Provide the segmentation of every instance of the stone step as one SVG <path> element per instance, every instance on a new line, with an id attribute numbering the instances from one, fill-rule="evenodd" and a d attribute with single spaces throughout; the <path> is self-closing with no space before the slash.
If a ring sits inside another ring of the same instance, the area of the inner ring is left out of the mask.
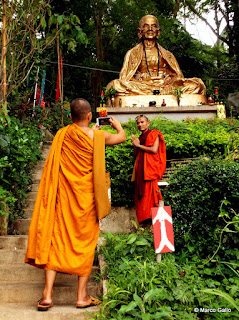
<path id="1" fill-rule="evenodd" d="M 51 145 L 54 138 L 54 135 L 51 140 L 48 140 L 44 141 L 44 145 Z"/>
<path id="2" fill-rule="evenodd" d="M 51 145 L 47 145 L 43 147 L 42 154 L 42 158 L 45 159 L 46 159 L 50 151 L 51 147 Z"/>
<path id="3" fill-rule="evenodd" d="M 42 170 L 45 164 L 45 160 L 40 160 L 36 166 L 35 167 L 35 171 L 37 171 Z"/>
<path id="4" fill-rule="evenodd" d="M 10 235 L 6 236 L 0 236 L 0 251 L 1 253 L 1 249 L 8 250 L 12 250 L 12 251 L 20 249 L 25 249 L 25 251 L 27 247 L 28 237 L 27 235 Z"/>
<path id="5" fill-rule="evenodd" d="M 29 191 L 28 197 L 28 201 L 35 201 L 37 196 L 37 191 L 31 191 L 30 193 Z"/>
<path id="6" fill-rule="evenodd" d="M 27 201 L 27 209 L 32 209 L 33 211 L 35 203 L 35 199 L 32 199 L 28 198 Z M 30 194 L 29 195 L 30 197 Z"/>
<path id="7" fill-rule="evenodd" d="M 1 283 L 0 290 L 0 297 L 1 305 L 4 303 L 24 303 L 28 305 L 36 305 L 37 301 L 41 298 L 44 286 L 44 282 L 40 283 L 31 283 L 27 282 L 21 283 Z M 53 302 L 58 305 L 73 304 L 75 303 L 77 296 L 77 277 L 74 282 L 63 283 L 55 283 L 53 289 Z M 95 282 L 89 282 L 87 288 L 88 294 L 94 297 L 98 297 L 102 295 L 101 286 L 96 284 Z"/>
<path id="8" fill-rule="evenodd" d="M 33 180 L 34 178 L 33 185 L 35 184 L 39 186 L 39 185 L 41 178 L 38 177 L 36 180 L 34 177 L 34 173 L 32 176 Z"/>
<path id="9" fill-rule="evenodd" d="M 23 282 L 28 281 L 29 283 L 32 282 L 44 282 L 44 277 L 45 275 L 44 270 L 37 268 L 27 264 L 23 262 L 19 264 L 2 264 L 0 265 L 0 269 L 1 279 L 5 281 L 12 282 L 16 282 L 20 281 Z M 72 282 L 77 281 L 77 276 L 75 275 L 71 275 L 62 273 L 58 273 L 56 279 L 56 283 L 63 282 L 61 283 Z M 95 279 L 94 278 L 95 273 L 99 272 L 99 268 L 97 266 L 93 266 L 91 274 L 89 278 L 91 280 Z"/>
<path id="10" fill-rule="evenodd" d="M 46 312 L 41 312 L 37 311 L 36 307 L 36 303 L 34 301 L 34 305 L 30 306 L 25 304 L 2 304 L 0 307 L 0 319 L 9 320 L 87 320 L 92 319 L 93 314 L 100 310 L 100 306 L 91 307 L 86 309 L 76 309 L 74 302 L 71 304 L 62 306 L 54 305 L 51 309 Z"/>
<path id="11" fill-rule="evenodd" d="M 0 265 L 3 264 L 15 264 L 23 263 L 25 257 L 26 251 L 25 249 L 15 250 L 13 251 L 5 250 L 1 249 L 3 250 L 0 250 Z"/>
<path id="12" fill-rule="evenodd" d="M 32 177 L 33 183 L 40 183 L 37 181 L 40 181 L 42 175 L 42 171 L 39 171 L 35 172 L 33 175 L 32 173 Z"/>
<path id="13" fill-rule="evenodd" d="M 28 209 L 28 208 L 24 210 L 25 217 L 27 218 L 31 218 L 32 217 L 33 209 Z"/>
<path id="14" fill-rule="evenodd" d="M 13 230 L 17 230 L 19 234 L 23 235 L 27 235 L 28 233 L 31 220 L 30 218 L 25 218 L 27 219 L 17 219 L 17 220 L 13 225 Z"/>
<path id="15" fill-rule="evenodd" d="M 35 181 L 32 185 L 32 192 L 37 192 L 39 187 L 39 182 L 41 181 L 37 182 Z"/>

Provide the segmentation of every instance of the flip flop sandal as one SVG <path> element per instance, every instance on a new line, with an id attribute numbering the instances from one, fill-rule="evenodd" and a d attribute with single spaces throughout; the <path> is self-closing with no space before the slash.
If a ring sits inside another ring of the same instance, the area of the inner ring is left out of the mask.
<path id="1" fill-rule="evenodd" d="M 38 302 L 38 306 L 37 307 L 38 311 L 49 311 L 47 310 L 53 306 L 53 305 L 52 301 L 50 304 L 41 304 L 41 300 L 42 300 L 41 298 Z"/>
<path id="2" fill-rule="evenodd" d="M 90 300 L 91 299 L 90 303 L 76 304 L 76 308 L 86 308 L 98 305 L 100 302 L 101 301 L 90 296 Z"/>

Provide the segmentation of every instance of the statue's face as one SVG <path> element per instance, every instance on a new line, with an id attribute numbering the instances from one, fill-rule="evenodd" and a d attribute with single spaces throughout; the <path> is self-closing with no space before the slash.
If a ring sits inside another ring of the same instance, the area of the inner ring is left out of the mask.
<path id="1" fill-rule="evenodd" d="M 152 16 L 145 16 L 140 20 L 140 24 L 138 30 L 138 34 L 140 38 L 151 40 L 156 39 L 158 38 L 160 33 L 160 29 L 158 25 L 158 21 L 157 21 L 156 17 Z"/>

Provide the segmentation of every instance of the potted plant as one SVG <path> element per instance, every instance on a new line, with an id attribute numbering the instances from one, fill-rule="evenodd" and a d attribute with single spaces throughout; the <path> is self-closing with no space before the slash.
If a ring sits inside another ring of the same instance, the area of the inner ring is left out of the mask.
<path id="1" fill-rule="evenodd" d="M 105 91 L 104 95 L 106 100 L 110 99 L 111 105 L 113 108 L 114 106 L 114 99 L 117 93 L 117 91 L 112 85 L 110 88 L 106 88 Z"/>
<path id="2" fill-rule="evenodd" d="M 180 87 L 175 87 L 172 91 L 173 95 L 176 96 L 178 106 L 180 106 L 180 100 L 183 93 L 182 86 L 178 86 Z"/>

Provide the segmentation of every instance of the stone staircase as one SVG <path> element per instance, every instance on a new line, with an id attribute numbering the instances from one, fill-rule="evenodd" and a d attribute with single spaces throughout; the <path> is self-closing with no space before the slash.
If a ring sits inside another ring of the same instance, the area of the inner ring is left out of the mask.
<path id="1" fill-rule="evenodd" d="M 55 320 L 84 320 L 92 318 L 92 314 L 99 310 L 99 306 L 88 308 L 90 309 L 76 309 L 75 305 L 77 292 L 77 276 L 58 273 L 54 287 L 53 297 L 54 307 L 46 312 L 39 312 L 36 307 L 37 303 L 41 296 L 44 285 L 44 271 L 25 264 L 24 259 L 27 246 L 27 238 L 28 230 L 40 180 L 45 160 L 43 160 L 37 165 L 34 177 L 34 182 L 28 200 L 28 206 L 25 210 L 26 219 L 20 219 L 15 223 L 14 228 L 19 235 L 0 236 L 0 320 Z M 93 296 L 100 296 L 102 292 L 101 285 L 96 282 L 93 275 L 100 270 L 98 266 L 93 266 L 92 273 L 88 285 L 88 293 Z M 52 144 L 49 143 L 43 146 L 43 158 L 46 159 Z"/>

